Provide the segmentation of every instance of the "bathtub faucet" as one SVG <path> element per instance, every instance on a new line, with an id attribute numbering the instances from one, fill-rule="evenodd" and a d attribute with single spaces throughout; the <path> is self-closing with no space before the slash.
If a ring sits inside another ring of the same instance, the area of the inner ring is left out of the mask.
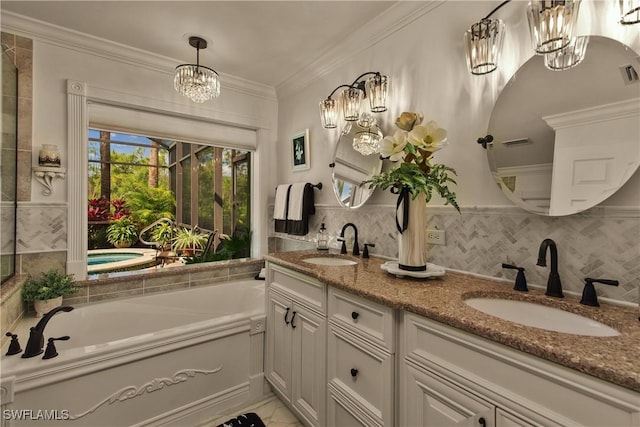
<path id="1" fill-rule="evenodd" d="M 21 357 L 26 358 L 34 357 L 43 353 L 44 341 L 44 329 L 51 318 L 60 311 L 68 312 L 73 310 L 73 306 L 59 306 L 46 313 L 39 322 L 35 326 L 30 328 L 30 335 L 24 352 Z"/>

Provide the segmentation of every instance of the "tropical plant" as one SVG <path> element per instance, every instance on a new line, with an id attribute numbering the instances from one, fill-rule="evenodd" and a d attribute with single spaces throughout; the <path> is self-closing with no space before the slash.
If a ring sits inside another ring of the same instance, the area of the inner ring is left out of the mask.
<path id="1" fill-rule="evenodd" d="M 123 217 L 128 216 L 131 214 L 129 210 L 126 205 L 125 199 L 120 198 L 120 199 L 111 200 L 111 204 L 114 208 L 114 212 L 110 215 L 112 219 L 119 219 Z"/>
<path id="2" fill-rule="evenodd" d="M 80 289 L 74 285 L 74 278 L 72 274 L 66 275 L 52 269 L 47 272 L 43 272 L 38 277 L 29 276 L 22 290 L 22 297 L 24 301 L 46 300 L 55 298 L 77 292 Z"/>
<path id="3" fill-rule="evenodd" d="M 110 204 L 108 200 L 104 198 L 94 198 L 88 200 L 88 221 L 105 221 L 109 219 Z"/>
<path id="4" fill-rule="evenodd" d="M 159 219 L 164 218 L 174 219 L 175 211 L 175 197 L 172 191 L 161 187 L 156 188 L 143 185 L 139 185 L 125 193 L 128 207 L 131 209 L 133 217 L 143 226 L 150 224 Z"/>
<path id="5" fill-rule="evenodd" d="M 174 232 L 174 228 L 172 224 L 168 222 L 161 222 L 156 225 L 153 229 L 151 235 L 151 241 L 156 242 L 163 248 L 171 242 L 173 238 Z"/>
<path id="6" fill-rule="evenodd" d="M 460 211 L 456 198 L 456 194 L 448 188 L 448 183 L 457 184 L 451 175 L 457 175 L 453 168 L 432 162 L 434 153 L 447 145 L 447 134 L 445 129 L 439 128 L 435 121 L 430 121 L 424 125 L 420 124 L 423 118 L 417 113 L 404 112 L 396 121 L 396 125 L 400 130 L 393 135 L 385 137 L 380 145 L 380 156 L 399 164 L 389 171 L 375 175 L 368 181 L 370 188 L 380 187 L 384 190 L 390 188 L 393 193 L 400 194 L 407 191 L 414 199 L 420 193 L 424 193 L 428 203 L 434 190 L 445 199 L 445 204 L 450 204 Z"/>
<path id="7" fill-rule="evenodd" d="M 138 227 L 131 217 L 126 216 L 121 218 L 113 220 L 107 229 L 107 241 L 114 245 L 123 245 L 132 244 L 136 242 L 138 238 Z"/>
<path id="8" fill-rule="evenodd" d="M 185 227 L 178 227 L 173 238 L 172 247 L 175 252 L 181 251 L 184 252 L 193 252 L 197 249 L 203 249 L 207 242 L 208 238 L 208 234 L 200 232 L 197 226 L 193 227 L 194 228 L 183 226 Z"/>

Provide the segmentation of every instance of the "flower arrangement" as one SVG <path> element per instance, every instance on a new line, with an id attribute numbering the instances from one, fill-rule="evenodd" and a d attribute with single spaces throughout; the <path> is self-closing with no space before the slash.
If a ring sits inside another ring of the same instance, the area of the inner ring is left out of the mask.
<path id="1" fill-rule="evenodd" d="M 389 188 L 396 194 L 402 191 L 408 191 L 414 200 L 420 192 L 425 194 L 428 203 L 434 190 L 445 199 L 445 204 L 450 204 L 460 212 L 455 193 L 449 189 L 448 183 L 457 184 L 452 175 L 457 175 L 454 169 L 445 165 L 432 162 L 433 153 L 447 146 L 447 133 L 445 129 L 439 127 L 435 121 L 430 121 L 425 124 L 421 124 L 423 118 L 420 114 L 412 112 L 404 112 L 396 120 L 396 125 L 400 130 L 396 131 L 394 135 L 385 137 L 381 142 L 379 151 L 382 158 L 397 162 L 397 166 L 390 170 L 373 176 L 368 182 L 371 189 L 379 187 L 385 190 Z"/>

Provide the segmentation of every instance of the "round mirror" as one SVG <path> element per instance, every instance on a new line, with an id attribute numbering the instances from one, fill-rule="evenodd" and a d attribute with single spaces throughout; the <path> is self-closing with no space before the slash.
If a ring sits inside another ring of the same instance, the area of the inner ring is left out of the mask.
<path id="1" fill-rule="evenodd" d="M 543 215 L 556 216 L 573 214 L 597 205 L 618 190 L 636 171 L 640 162 L 640 63 L 638 55 L 622 43 L 605 37 L 590 36 L 583 61 L 573 68 L 562 71 L 551 71 L 545 67 L 543 56 L 534 56 L 521 67 L 507 84 L 497 100 L 490 119 L 488 133 L 493 136 L 493 141 L 487 145 L 487 156 L 494 179 L 510 200 L 526 210 Z"/>
<path id="2" fill-rule="evenodd" d="M 360 151 L 367 153 L 366 149 L 357 150 L 354 145 L 354 138 L 362 137 L 363 133 L 368 133 L 365 137 L 381 140 L 383 136 L 378 126 L 374 124 L 369 127 L 361 127 L 356 122 L 347 124 L 341 134 L 334 153 L 334 160 L 331 166 L 333 170 L 332 174 L 333 190 L 340 205 L 346 208 L 354 209 L 363 205 L 373 193 L 374 189 L 369 189 L 368 184 L 362 184 L 374 175 L 380 173 L 382 166 L 382 161 L 378 153 L 364 154 Z"/>

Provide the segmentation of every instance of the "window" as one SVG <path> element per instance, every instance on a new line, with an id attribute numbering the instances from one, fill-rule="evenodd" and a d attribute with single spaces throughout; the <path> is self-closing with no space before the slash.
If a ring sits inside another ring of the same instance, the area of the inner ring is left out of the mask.
<path id="1" fill-rule="evenodd" d="M 89 250 L 113 248 L 107 237 L 108 228 L 122 216 L 128 216 L 136 222 L 138 232 L 161 218 L 169 218 L 178 223 L 192 228 L 196 226 L 206 232 L 217 230 L 230 236 L 249 233 L 250 227 L 250 152 L 178 141 L 93 129 L 89 129 L 88 154 Z M 151 249 L 140 240 L 132 245 L 141 248 Z M 242 256 L 249 256 L 249 247 L 242 251 Z"/>

